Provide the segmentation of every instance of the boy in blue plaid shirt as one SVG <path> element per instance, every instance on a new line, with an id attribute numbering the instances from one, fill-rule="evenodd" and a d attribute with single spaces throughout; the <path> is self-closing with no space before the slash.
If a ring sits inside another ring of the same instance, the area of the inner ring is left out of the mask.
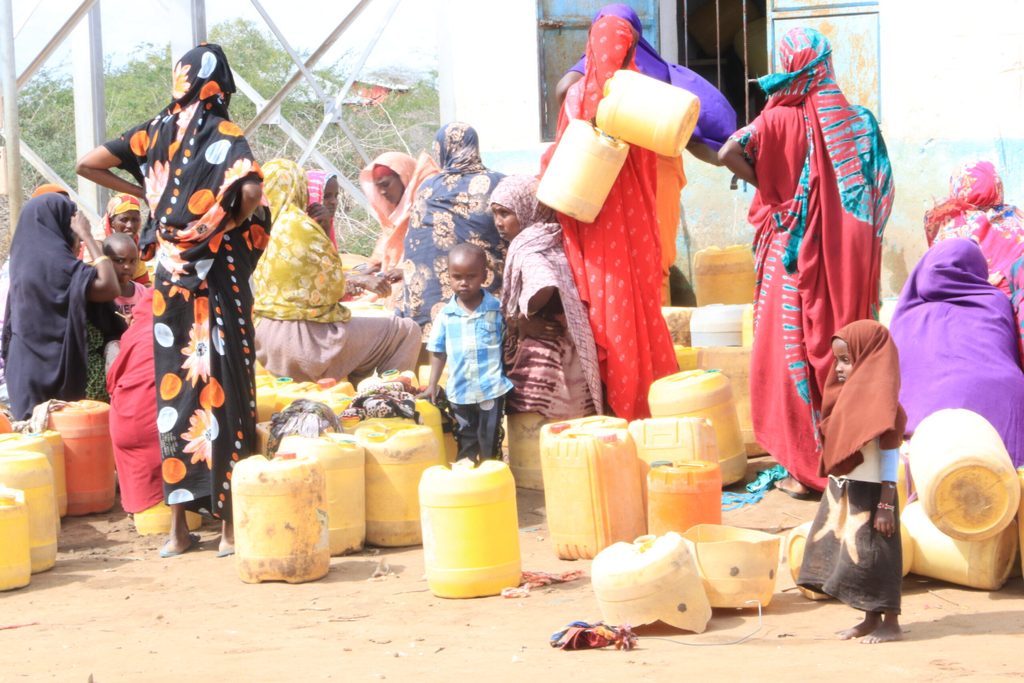
<path id="1" fill-rule="evenodd" d="M 432 353 L 430 382 L 421 396 L 435 400 L 438 383 L 447 362 L 451 363 L 446 390 L 456 421 L 456 439 L 458 443 L 458 458 L 472 458 L 478 462 L 486 458 L 500 457 L 500 436 L 505 394 L 513 387 L 503 372 L 502 346 L 504 326 L 500 302 L 483 287 L 487 272 L 485 251 L 475 245 L 463 243 L 454 247 L 448 254 L 449 276 L 455 295 L 436 316 L 426 349 Z"/>

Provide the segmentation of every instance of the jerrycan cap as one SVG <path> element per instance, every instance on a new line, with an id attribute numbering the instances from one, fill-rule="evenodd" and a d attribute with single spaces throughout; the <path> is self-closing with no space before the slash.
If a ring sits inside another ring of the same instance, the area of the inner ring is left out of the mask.
<path id="1" fill-rule="evenodd" d="M 297 458 L 296 454 L 292 452 L 288 453 L 283 453 L 279 452 L 274 459 L 281 460 L 293 460 Z"/>
<path id="2" fill-rule="evenodd" d="M 293 379 L 289 377 L 279 377 L 275 379 L 275 383 L 281 384 L 292 383 Z"/>
<path id="3" fill-rule="evenodd" d="M 358 416 L 349 415 L 347 416 L 341 416 L 341 423 L 344 425 L 350 425 L 355 424 L 361 421 L 361 418 Z"/>
<path id="4" fill-rule="evenodd" d="M 618 442 L 618 435 L 612 432 L 605 432 L 598 435 L 598 439 L 603 443 L 609 444 Z"/>
<path id="5" fill-rule="evenodd" d="M 380 374 L 380 379 L 385 381 L 389 381 L 393 379 L 398 378 L 400 374 L 399 370 L 395 369 L 391 369 L 384 372 Z"/>
<path id="6" fill-rule="evenodd" d="M 329 389 L 337 385 L 337 379 L 329 378 L 317 380 L 317 384 L 320 389 Z"/>
<path id="7" fill-rule="evenodd" d="M 379 432 L 371 432 L 366 435 L 366 440 L 377 443 L 386 441 L 386 434 Z"/>
<path id="8" fill-rule="evenodd" d="M 561 422 L 550 425 L 549 430 L 553 434 L 559 434 L 569 429 L 571 425 L 565 422 Z"/>

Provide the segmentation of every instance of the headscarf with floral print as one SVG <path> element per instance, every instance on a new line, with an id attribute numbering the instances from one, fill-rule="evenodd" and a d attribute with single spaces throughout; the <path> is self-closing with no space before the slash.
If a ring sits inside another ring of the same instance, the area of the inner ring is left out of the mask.
<path id="1" fill-rule="evenodd" d="M 423 181 L 413 205 L 404 247 L 406 265 L 404 313 L 422 326 L 425 337 L 429 334 L 433 317 L 453 295 L 448 275 L 447 253 L 456 244 L 467 242 L 480 246 L 487 255 L 487 276 L 485 287 L 496 295 L 500 293 L 505 249 L 504 242 L 497 232 L 489 205 L 491 193 L 504 175 L 486 169 L 481 160 L 477 132 L 467 124 L 455 122 L 442 127 L 436 135 L 434 149 L 443 172 Z"/>
<path id="2" fill-rule="evenodd" d="M 257 316 L 277 320 L 302 320 L 322 323 L 343 322 L 350 318 L 350 312 L 338 303 L 345 291 L 345 280 L 340 256 L 320 225 L 305 212 L 308 197 L 306 178 L 298 164 L 287 159 L 276 159 L 264 165 L 265 179 L 264 190 L 269 202 L 273 219 L 272 235 L 266 253 L 259 263 L 254 274 L 255 305 L 254 311 Z"/>

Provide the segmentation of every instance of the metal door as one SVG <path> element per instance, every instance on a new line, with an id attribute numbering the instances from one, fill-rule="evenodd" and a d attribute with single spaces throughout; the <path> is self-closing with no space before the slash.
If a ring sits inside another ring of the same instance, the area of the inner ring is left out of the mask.
<path id="1" fill-rule="evenodd" d="M 769 45 L 773 72 L 779 69 L 776 46 L 785 32 L 796 26 L 804 26 L 816 29 L 826 36 L 832 44 L 833 62 L 838 82 L 844 93 L 851 103 L 866 106 L 881 120 L 882 114 L 880 63 L 879 1 L 821 0 L 769 0 Z"/>
<path id="2" fill-rule="evenodd" d="M 541 90 L 541 115 L 543 140 L 552 140 L 555 136 L 559 106 L 555 98 L 556 85 L 565 73 L 578 61 L 585 51 L 588 32 L 594 16 L 600 8 L 607 4 L 607 0 L 538 0 L 539 81 Z M 655 49 L 659 49 L 659 0 L 630 0 L 628 4 L 635 10 L 642 23 L 644 37 Z"/>

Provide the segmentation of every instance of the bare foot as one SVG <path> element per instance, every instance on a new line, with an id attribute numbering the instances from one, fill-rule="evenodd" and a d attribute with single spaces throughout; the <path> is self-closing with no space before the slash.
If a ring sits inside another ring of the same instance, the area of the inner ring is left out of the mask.
<path id="1" fill-rule="evenodd" d="M 887 617 L 882 624 L 869 635 L 861 640 L 862 643 L 869 644 L 874 644 L 901 640 L 903 632 L 896 617 Z"/>
<path id="2" fill-rule="evenodd" d="M 797 480 L 790 476 L 776 482 L 776 488 L 791 496 L 807 496 L 811 493 L 809 489 Z"/>
<path id="3" fill-rule="evenodd" d="M 234 554 L 234 543 L 233 526 L 225 522 L 222 522 L 222 533 L 217 553 L 218 557 L 226 557 Z"/>
<path id="4" fill-rule="evenodd" d="M 879 627 L 881 623 L 881 614 L 874 612 L 867 612 L 862 622 L 848 629 L 836 632 L 841 640 L 846 640 L 860 638 L 876 631 Z"/>

